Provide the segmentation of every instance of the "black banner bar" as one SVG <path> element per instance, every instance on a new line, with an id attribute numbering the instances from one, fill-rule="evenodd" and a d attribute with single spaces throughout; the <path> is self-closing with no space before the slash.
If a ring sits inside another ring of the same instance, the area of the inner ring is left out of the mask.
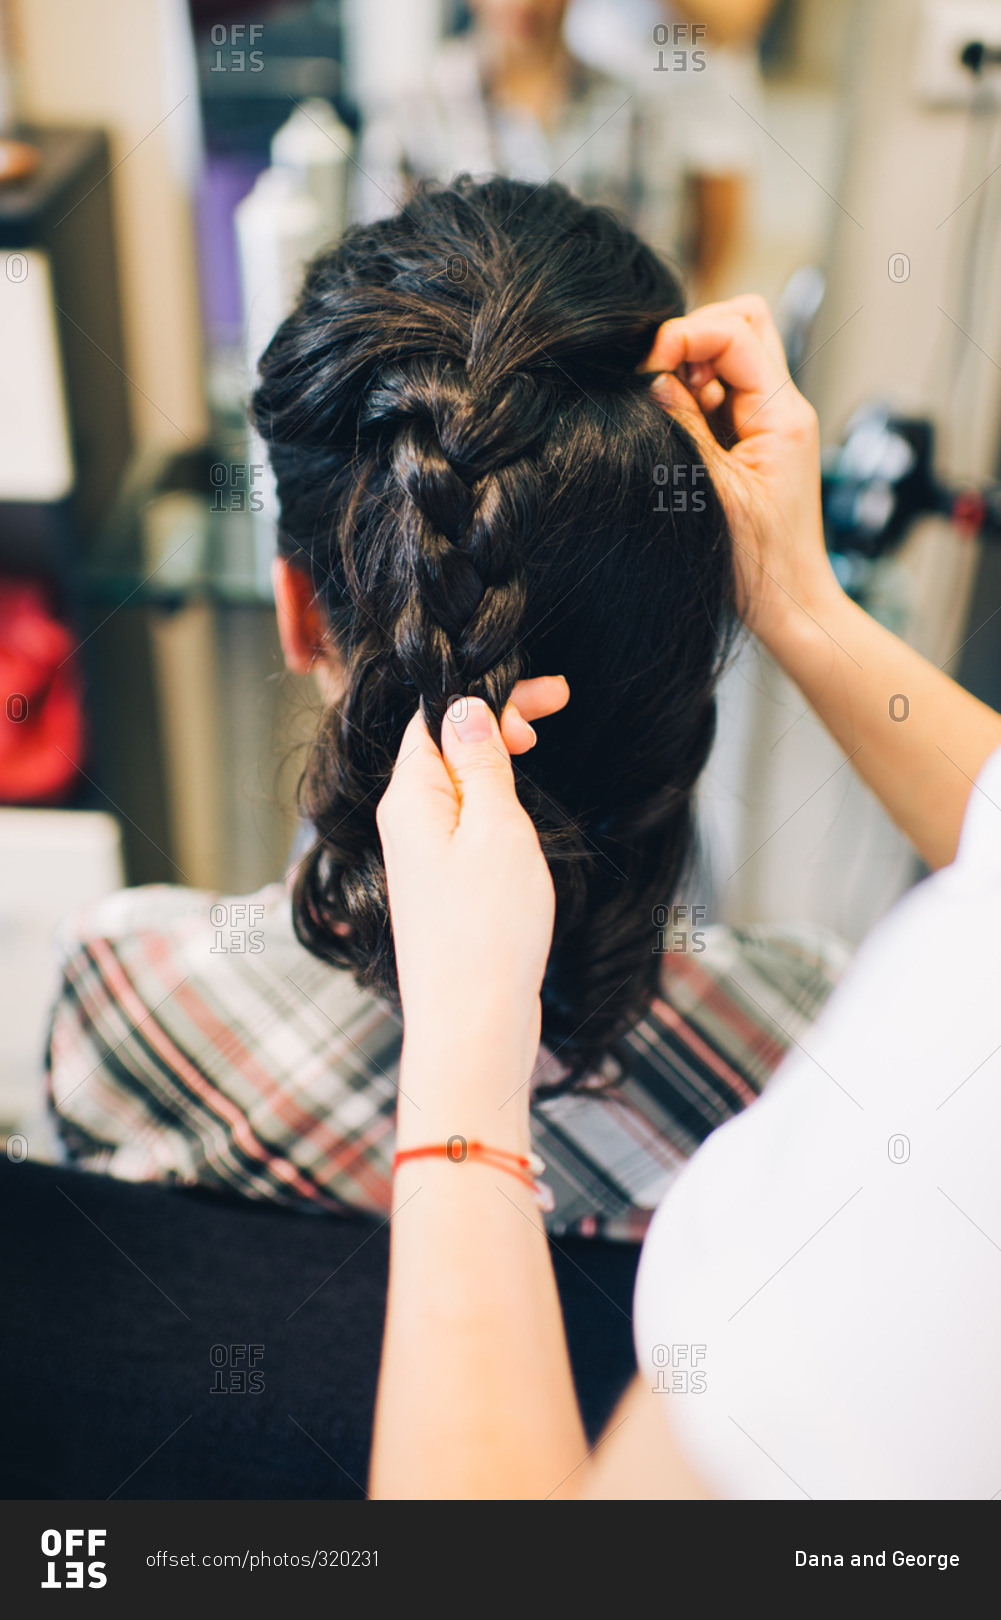
<path id="1" fill-rule="evenodd" d="M 820 1591 L 859 1592 L 876 1584 L 882 1596 L 925 1593 L 950 1600 L 990 1589 L 995 1563 L 998 1506 L 991 1503 L 740 1503 L 600 1502 L 585 1504 L 515 1503 L 326 1502 L 314 1501 L 8 1501 L 4 1507 L 4 1587 L 14 1616 L 48 1614 L 68 1601 L 95 1614 L 170 1612 L 197 1617 L 225 1593 L 231 1614 L 266 1597 L 292 1603 L 301 1595 L 358 1605 L 387 1597 L 439 1599 L 447 1613 L 457 1594 L 525 1602 L 531 1594 L 593 1609 L 604 1593 L 610 1602 L 637 1588 L 662 1592 L 665 1604 L 680 1594 L 705 1600 L 753 1589 L 763 1603 L 782 1594 L 809 1600 Z"/>

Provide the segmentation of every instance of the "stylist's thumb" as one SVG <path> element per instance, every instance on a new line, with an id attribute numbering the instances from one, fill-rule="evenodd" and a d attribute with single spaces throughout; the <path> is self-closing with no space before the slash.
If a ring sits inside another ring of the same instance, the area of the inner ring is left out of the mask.
<path id="1" fill-rule="evenodd" d="M 459 793 L 463 812 L 471 811 L 474 816 L 503 814 L 518 807 L 510 757 L 493 712 L 483 699 L 472 697 L 458 697 L 451 700 L 442 724 L 441 751 L 450 775 Z"/>

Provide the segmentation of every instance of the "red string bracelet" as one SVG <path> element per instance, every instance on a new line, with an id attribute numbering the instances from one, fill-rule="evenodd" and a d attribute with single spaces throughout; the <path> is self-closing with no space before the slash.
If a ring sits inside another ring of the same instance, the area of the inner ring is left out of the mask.
<path id="1" fill-rule="evenodd" d="M 446 1142 L 397 1151 L 394 1156 L 393 1165 L 394 1172 L 403 1162 L 426 1157 L 442 1157 L 453 1163 L 462 1163 L 468 1158 L 477 1160 L 512 1175 L 534 1193 L 541 1209 L 548 1212 L 554 1208 L 555 1203 L 551 1189 L 536 1179 L 545 1169 L 544 1161 L 534 1153 L 523 1155 L 490 1146 L 478 1141 L 469 1141 L 460 1135 L 453 1135 Z"/>

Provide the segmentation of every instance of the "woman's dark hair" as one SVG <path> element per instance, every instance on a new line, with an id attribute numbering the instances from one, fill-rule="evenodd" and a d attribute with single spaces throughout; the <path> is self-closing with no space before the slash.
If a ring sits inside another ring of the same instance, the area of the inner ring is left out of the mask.
<path id="1" fill-rule="evenodd" d="M 657 978 L 655 908 L 671 905 L 693 845 L 693 791 L 715 733 L 714 687 L 735 618 L 732 549 L 722 507 L 694 443 L 654 400 L 638 368 L 660 322 L 683 312 L 683 295 L 674 273 L 609 211 L 584 205 L 555 183 L 535 188 L 498 177 L 480 185 L 464 177 L 446 187 L 421 187 L 399 215 L 352 230 L 310 266 L 299 301 L 264 353 L 252 411 L 278 479 L 282 550 L 307 568 L 347 674 L 343 698 L 327 713 L 304 774 L 300 799 L 318 840 L 295 877 L 296 934 L 315 955 L 352 969 L 360 983 L 394 998 L 395 966 L 376 808 L 418 701 L 436 740 L 449 698 L 479 694 L 499 714 L 519 677 L 563 673 L 572 693 L 567 709 L 541 722 L 538 747 L 514 761 L 518 789 L 550 863 L 557 899 L 554 941 L 543 991 L 543 1034 L 576 1078 L 597 1065 L 647 1005 Z"/>

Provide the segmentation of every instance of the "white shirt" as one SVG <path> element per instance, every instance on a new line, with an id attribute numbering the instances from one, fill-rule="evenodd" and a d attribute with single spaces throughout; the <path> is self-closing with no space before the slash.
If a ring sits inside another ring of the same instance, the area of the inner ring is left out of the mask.
<path id="1" fill-rule="evenodd" d="M 641 1375 L 663 1391 L 663 1406 L 690 1461 L 716 1495 L 741 1498 L 991 1498 L 1001 1490 L 1001 799 L 1001 749 L 986 763 L 970 798 L 956 861 L 912 890 L 870 934 L 800 1049 L 784 1061 L 761 1101 L 712 1135 L 659 1207 L 644 1247 L 636 1288 L 636 1343 Z"/>

